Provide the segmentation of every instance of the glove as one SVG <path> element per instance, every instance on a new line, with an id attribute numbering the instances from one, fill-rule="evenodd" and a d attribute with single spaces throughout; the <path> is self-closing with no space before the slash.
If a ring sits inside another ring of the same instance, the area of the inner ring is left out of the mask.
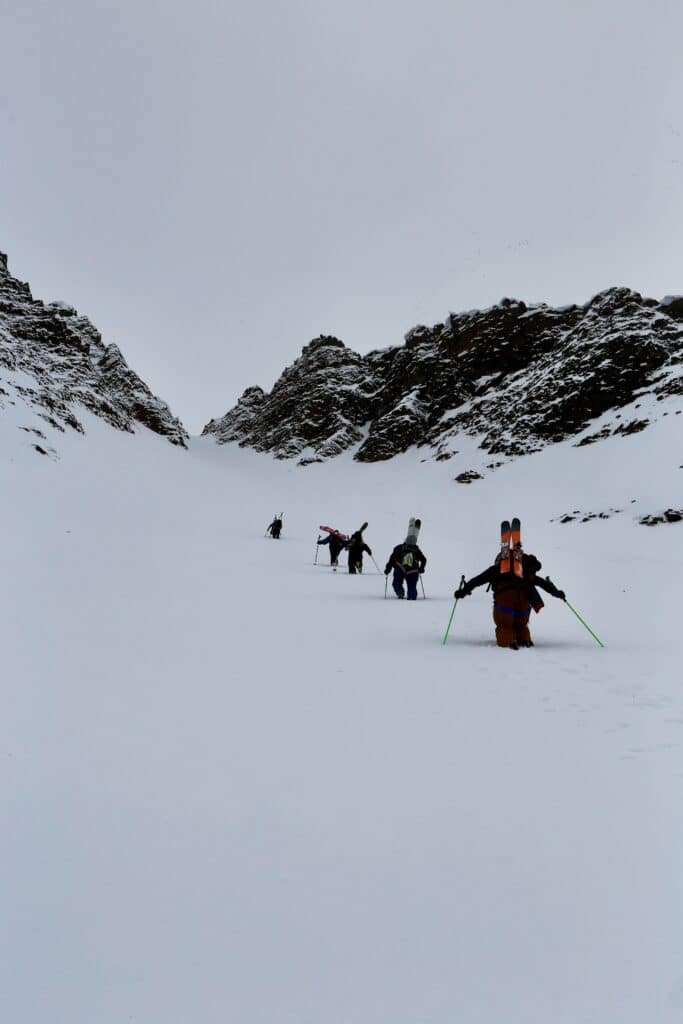
<path id="1" fill-rule="evenodd" d="M 554 596 L 564 601 L 566 600 L 565 594 L 563 590 L 558 590 Z"/>
<path id="2" fill-rule="evenodd" d="M 469 596 L 470 592 L 467 587 L 463 585 L 457 589 L 454 593 L 454 598 L 459 599 Z"/>
<path id="3" fill-rule="evenodd" d="M 384 573 L 385 576 L 388 576 L 390 572 L 390 569 L 385 568 Z"/>

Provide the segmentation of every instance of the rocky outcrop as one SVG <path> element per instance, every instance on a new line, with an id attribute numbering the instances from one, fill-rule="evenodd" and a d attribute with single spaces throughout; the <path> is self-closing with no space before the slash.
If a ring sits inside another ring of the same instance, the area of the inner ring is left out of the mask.
<path id="1" fill-rule="evenodd" d="M 24 405 L 45 424 L 59 432 L 69 429 L 84 432 L 79 410 L 86 409 L 122 431 L 133 432 L 138 423 L 165 437 L 173 444 L 185 446 L 188 436 L 183 426 L 170 410 L 129 367 L 117 346 L 104 344 L 99 333 L 89 320 L 65 303 L 44 303 L 33 298 L 28 285 L 13 278 L 7 269 L 7 257 L 0 252 L 0 408 Z M 34 426 L 19 428 L 42 435 Z M 42 445 L 33 446 L 43 454 Z"/>
<path id="2" fill-rule="evenodd" d="M 490 455 L 510 457 L 534 451 L 548 444 L 583 434 L 593 421 L 613 411 L 613 421 L 601 422 L 597 435 L 581 437 L 582 445 L 611 434 L 627 434 L 644 428 L 650 420 L 640 414 L 623 423 L 619 410 L 648 394 L 659 400 L 682 393 L 683 300 L 669 296 L 660 303 L 623 287 L 602 292 L 585 304 L 556 308 L 506 299 L 488 310 L 451 314 L 444 323 L 413 328 L 401 346 L 359 356 L 334 338 L 322 337 L 308 344 L 267 395 L 259 387 L 247 390 L 233 410 L 203 429 L 220 443 L 233 442 L 303 462 L 320 461 L 352 447 L 358 461 L 386 460 L 413 446 L 428 446 L 436 459 L 450 458 L 458 435 L 470 435 Z"/>
<path id="3" fill-rule="evenodd" d="M 638 521 L 642 524 L 650 526 L 659 525 L 663 523 L 678 523 L 683 521 L 683 509 L 677 509 L 669 508 L 659 513 L 656 513 L 644 516 Z"/>
<path id="4" fill-rule="evenodd" d="M 360 427 L 371 415 L 373 395 L 372 379 L 366 373 L 363 359 L 334 337 L 321 336 L 304 347 L 301 357 L 284 372 L 268 396 L 258 386 L 247 389 L 234 409 L 220 419 L 210 421 L 202 433 L 214 436 L 219 443 L 235 441 L 260 451 L 271 451 L 279 458 L 302 457 L 317 461 L 336 455 L 362 440 L 364 435 Z"/>

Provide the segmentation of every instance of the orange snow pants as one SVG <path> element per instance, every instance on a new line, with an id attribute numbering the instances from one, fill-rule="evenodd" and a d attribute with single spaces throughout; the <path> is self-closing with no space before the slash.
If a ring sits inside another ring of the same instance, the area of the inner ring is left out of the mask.
<path id="1" fill-rule="evenodd" d="M 509 647 L 515 644 L 528 644 L 531 640 L 528 624 L 531 607 L 528 596 L 521 589 L 513 588 L 499 591 L 494 597 L 493 616 L 496 629 L 496 639 L 498 646 Z"/>

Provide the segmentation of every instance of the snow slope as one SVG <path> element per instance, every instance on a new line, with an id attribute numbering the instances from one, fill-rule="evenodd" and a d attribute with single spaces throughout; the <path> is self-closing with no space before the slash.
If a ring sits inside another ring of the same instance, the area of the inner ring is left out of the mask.
<path id="1" fill-rule="evenodd" d="M 516 461 L 472 486 L 455 484 L 447 464 L 421 463 L 418 451 L 373 466 L 354 463 L 349 455 L 305 469 L 201 438 L 178 450 L 147 431 L 123 435 L 85 412 L 86 435 L 64 435 L 58 462 L 37 455 L 7 419 L 0 426 L 0 475 L 3 496 L 1 781 L 3 897 L 0 961 L 0 1018 L 13 1024 L 225 1024 L 636 1024 L 678 1021 L 683 1014 L 683 708 L 679 664 L 681 524 L 645 528 L 636 519 L 681 499 L 680 419 L 672 415 L 638 434 L 576 449 L 565 443 Z M 441 645 L 458 578 L 482 570 L 495 555 L 500 518 L 520 514 L 526 543 L 607 645 L 601 651 L 561 602 L 550 599 L 531 625 L 537 647 L 515 653 L 494 647 L 489 595 L 482 591 L 458 605 L 448 646 Z M 318 523 L 351 530 L 369 519 L 366 537 L 381 568 L 412 514 L 422 515 L 427 601 L 385 600 L 382 575 L 347 576 L 313 564 Z M 608 519 L 559 524 L 563 512 L 623 509 Z M 262 536 L 274 512 L 285 515 L 282 541 Z"/>

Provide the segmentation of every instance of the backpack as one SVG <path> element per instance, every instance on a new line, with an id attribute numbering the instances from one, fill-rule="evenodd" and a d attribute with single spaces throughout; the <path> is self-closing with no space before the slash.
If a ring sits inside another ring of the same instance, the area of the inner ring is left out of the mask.
<path id="1" fill-rule="evenodd" d="M 419 561 L 416 548 L 414 545 L 410 545 L 404 544 L 400 560 L 401 567 L 405 572 L 409 572 L 419 567 Z"/>

